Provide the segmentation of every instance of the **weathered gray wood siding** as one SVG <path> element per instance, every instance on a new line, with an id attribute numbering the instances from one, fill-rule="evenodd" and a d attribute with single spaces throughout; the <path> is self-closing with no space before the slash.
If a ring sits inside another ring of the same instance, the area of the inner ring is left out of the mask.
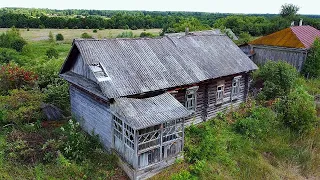
<path id="1" fill-rule="evenodd" d="M 96 100 L 91 96 L 75 87 L 71 85 L 70 88 L 70 92 L 71 108 L 72 114 L 81 125 L 84 130 L 90 134 L 95 133 L 93 134 L 98 134 L 103 145 L 108 149 L 112 148 L 112 116 L 108 109 L 107 104 Z"/>
<path id="2" fill-rule="evenodd" d="M 196 105 L 196 109 L 192 116 L 186 120 L 187 124 L 188 122 L 196 124 L 202 122 L 204 118 L 204 111 L 206 99 L 205 96 L 206 86 L 205 84 L 201 84 L 200 83 L 199 88 L 197 91 Z M 175 96 L 178 101 L 184 105 L 185 105 L 186 99 L 186 89 L 181 89 L 183 90 L 179 90 L 177 94 Z"/>
<path id="3" fill-rule="evenodd" d="M 300 49 L 302 50 L 290 48 L 262 46 L 253 46 L 253 49 L 255 54 L 253 58 L 253 61 L 257 64 L 261 65 L 265 64 L 268 60 L 278 61 L 282 60 L 287 62 L 297 68 L 298 71 L 302 71 L 301 70 L 306 58 L 306 50 Z"/>
<path id="4" fill-rule="evenodd" d="M 97 82 L 97 81 L 94 75 L 89 67 L 84 61 L 81 55 L 82 54 L 79 54 L 74 65 L 72 66 L 71 71 L 75 73 L 83 76 L 95 82 Z"/>
<path id="5" fill-rule="evenodd" d="M 210 119 L 216 116 L 218 112 L 223 112 L 227 110 L 230 110 L 232 106 L 233 107 L 236 108 L 241 103 L 245 101 L 246 97 L 246 90 L 245 92 L 246 86 L 246 81 L 245 79 L 247 78 L 246 74 L 242 74 L 241 76 L 242 76 L 240 80 L 240 91 L 237 99 L 233 100 L 231 100 L 232 81 L 233 81 L 234 76 L 231 76 L 218 80 L 210 82 L 208 86 L 208 102 L 207 115 L 207 119 Z M 223 103 L 219 104 L 216 103 L 217 88 L 217 84 L 219 80 L 224 80 L 225 81 L 225 85 Z"/>
<path id="6" fill-rule="evenodd" d="M 187 125 L 192 123 L 196 124 L 201 122 L 212 118 L 216 116 L 218 112 L 222 112 L 226 110 L 230 110 L 232 107 L 236 108 L 241 103 L 245 101 L 247 95 L 248 83 L 248 74 L 244 73 L 242 74 L 236 75 L 208 81 L 197 85 L 199 88 L 197 92 L 197 104 L 196 109 L 192 116 L 191 116 L 185 121 Z M 237 99 L 232 101 L 231 100 L 231 96 L 232 84 L 233 78 L 240 75 L 241 76 L 240 83 L 240 91 Z M 224 98 L 223 103 L 219 104 L 216 103 L 217 85 L 218 81 L 222 81 L 220 80 L 225 80 Z M 181 88 L 175 95 L 176 98 L 180 103 L 185 104 L 186 99 L 185 98 L 186 88 Z"/>

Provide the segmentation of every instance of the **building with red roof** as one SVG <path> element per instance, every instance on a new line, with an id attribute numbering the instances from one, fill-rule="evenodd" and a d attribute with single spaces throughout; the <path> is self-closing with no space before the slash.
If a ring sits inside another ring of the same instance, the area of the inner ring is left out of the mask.
<path id="1" fill-rule="evenodd" d="M 311 26 L 293 26 L 263 37 L 257 39 L 253 41 L 249 42 L 249 44 L 251 47 L 251 54 L 253 54 L 252 59 L 255 63 L 259 64 L 263 64 L 269 60 L 277 61 L 282 60 L 288 62 L 294 66 L 300 71 L 306 59 L 308 51 L 312 46 L 313 43 L 316 38 L 320 38 L 320 31 Z"/>

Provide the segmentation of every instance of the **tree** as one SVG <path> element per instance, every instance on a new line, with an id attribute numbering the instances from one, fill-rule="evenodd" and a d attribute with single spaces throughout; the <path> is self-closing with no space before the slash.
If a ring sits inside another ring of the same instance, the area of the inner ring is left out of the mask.
<path id="1" fill-rule="evenodd" d="M 305 77 L 310 78 L 319 78 L 320 76 L 320 40 L 317 38 L 314 42 L 312 46 L 312 47 L 309 52 L 305 63 L 302 70 L 302 73 Z"/>
<path id="2" fill-rule="evenodd" d="M 21 52 L 23 48 L 27 43 L 20 35 L 20 34 L 19 30 L 14 27 L 13 27 L 5 33 L 2 33 L 0 36 L 0 47 L 16 49 L 14 50 Z"/>
<path id="3" fill-rule="evenodd" d="M 285 18 L 290 17 L 294 17 L 297 13 L 299 11 L 300 7 L 297 6 L 292 4 L 285 4 L 281 6 L 280 15 Z"/>
<path id="4" fill-rule="evenodd" d="M 54 37 L 51 31 L 49 33 L 49 41 L 50 43 L 54 43 L 55 39 L 54 41 Z"/>

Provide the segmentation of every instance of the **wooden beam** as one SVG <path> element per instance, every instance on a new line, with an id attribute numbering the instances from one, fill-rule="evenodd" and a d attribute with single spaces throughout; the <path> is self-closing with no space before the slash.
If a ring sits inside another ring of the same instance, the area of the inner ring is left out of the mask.
<path id="1" fill-rule="evenodd" d="M 134 169 L 138 170 L 136 169 L 140 168 L 138 166 L 138 130 L 135 130 L 134 133 L 134 158 L 133 165 Z"/>
<path id="2" fill-rule="evenodd" d="M 162 151 L 163 137 L 163 124 L 161 124 L 160 129 L 160 161 L 162 161 Z"/>

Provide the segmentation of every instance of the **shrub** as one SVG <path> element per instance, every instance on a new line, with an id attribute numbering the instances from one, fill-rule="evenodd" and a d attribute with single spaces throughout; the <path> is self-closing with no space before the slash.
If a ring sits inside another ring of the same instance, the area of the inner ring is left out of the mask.
<path id="1" fill-rule="evenodd" d="M 37 91 L 32 91 L 18 90 L 16 89 L 9 92 L 9 95 L 5 96 L 0 96 L 0 110 L 2 113 L 4 117 L 3 119 L 3 123 L 8 123 L 12 122 L 18 124 L 22 124 L 27 123 L 34 122 L 41 118 L 41 110 L 40 106 L 42 102 L 44 95 Z"/>
<path id="2" fill-rule="evenodd" d="M 46 55 L 49 59 L 56 58 L 56 60 L 59 56 L 59 53 L 58 52 L 55 48 L 51 47 L 46 51 Z"/>
<path id="3" fill-rule="evenodd" d="M 14 49 L 19 52 L 21 52 L 23 48 L 27 43 L 20 35 L 20 34 L 19 30 L 13 27 L 5 33 L 2 33 L 0 36 L 0 47 L 6 48 L 10 48 Z"/>
<path id="4" fill-rule="evenodd" d="M 131 30 L 137 30 L 138 29 L 137 26 L 133 25 L 131 28 Z"/>
<path id="5" fill-rule="evenodd" d="M 63 84 L 63 80 L 60 78 L 59 77 L 59 72 L 62 62 L 63 64 L 63 59 L 59 59 L 55 60 L 51 60 L 47 61 L 44 63 L 39 65 L 34 68 L 35 71 L 38 76 L 37 84 L 41 90 L 45 88 L 50 84 L 54 85 L 58 85 Z"/>
<path id="6" fill-rule="evenodd" d="M 81 38 L 88 39 L 92 38 L 92 36 L 85 32 L 86 33 L 81 34 Z"/>
<path id="7" fill-rule="evenodd" d="M 255 138 L 259 139 L 266 138 L 266 137 L 275 126 L 275 113 L 271 110 L 267 108 L 261 107 L 253 107 L 247 116 L 236 121 L 234 125 L 235 131 L 241 134 L 250 138 L 257 139 Z"/>
<path id="8" fill-rule="evenodd" d="M 124 31 L 126 32 L 122 32 L 122 33 L 117 35 L 117 38 L 133 38 L 133 34 L 132 31 Z"/>
<path id="9" fill-rule="evenodd" d="M 186 170 L 182 170 L 182 171 L 176 174 L 172 175 L 171 179 L 174 180 L 196 180 L 197 178 L 193 176 L 192 176 L 190 172 Z"/>
<path id="10" fill-rule="evenodd" d="M 302 70 L 302 73 L 305 77 L 310 78 L 319 78 L 320 76 L 320 41 L 318 37 L 314 42 L 312 47 L 309 52 L 305 63 Z"/>
<path id="11" fill-rule="evenodd" d="M 97 31 L 99 30 L 95 29 L 94 28 L 93 33 L 97 33 Z"/>
<path id="12" fill-rule="evenodd" d="M 142 32 L 140 35 L 140 37 L 154 37 L 154 35 L 148 32 Z"/>
<path id="13" fill-rule="evenodd" d="M 70 160 L 74 160 L 78 162 L 82 162 L 83 161 L 96 149 L 101 147 L 98 136 L 92 135 L 94 136 L 88 136 L 81 131 L 80 125 L 79 123 L 72 120 L 68 120 L 70 121 L 63 127 L 61 129 L 63 135 L 62 139 L 64 143 L 63 144 L 61 148 L 62 153 L 66 158 Z"/>
<path id="14" fill-rule="evenodd" d="M 70 110 L 69 90 L 69 86 L 67 82 L 63 81 L 63 83 L 61 84 L 54 84 L 48 85 L 44 92 L 46 96 L 45 101 L 47 103 L 52 104 L 58 107 L 63 110 L 65 114 L 69 114 Z"/>
<path id="15" fill-rule="evenodd" d="M 0 65 L 3 64 L 7 64 L 13 60 L 15 60 L 18 56 L 19 58 L 19 53 L 16 51 L 12 49 L 6 48 L 0 48 Z"/>
<path id="16" fill-rule="evenodd" d="M 318 122 L 315 103 L 313 97 L 308 94 L 301 86 L 293 91 L 286 97 L 282 99 L 278 102 L 276 106 L 276 110 L 278 111 L 283 122 L 286 126 L 299 133 L 309 132 L 315 127 Z"/>
<path id="17" fill-rule="evenodd" d="M 59 32 L 56 36 L 56 40 L 59 41 L 63 41 L 64 40 L 64 36 L 60 33 Z"/>
<path id="18" fill-rule="evenodd" d="M 268 61 L 262 68 L 254 73 L 254 79 L 256 84 L 260 83 L 258 82 L 263 82 L 263 88 L 262 93 L 266 100 L 274 99 L 275 98 L 288 95 L 290 91 L 294 88 L 295 84 L 295 83 L 298 77 L 298 73 L 296 69 L 288 63 L 281 61 L 278 62 Z"/>
<path id="19" fill-rule="evenodd" d="M 33 87 L 38 77 L 36 74 L 31 71 L 28 71 L 16 65 L 12 64 L 8 64 L 0 67 L 0 95 L 5 95 L 7 94 L 9 90 L 16 89 L 25 88 L 29 88 Z"/>

